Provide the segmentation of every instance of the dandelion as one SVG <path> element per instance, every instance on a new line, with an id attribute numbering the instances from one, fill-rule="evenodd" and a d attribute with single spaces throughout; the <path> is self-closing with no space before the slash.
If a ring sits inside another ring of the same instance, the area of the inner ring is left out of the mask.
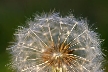
<path id="1" fill-rule="evenodd" d="M 86 20 L 81 20 L 83 19 L 78 20 L 72 15 L 67 16 L 63 17 L 60 17 L 58 13 L 53 13 L 51 14 L 36 15 L 33 21 L 28 21 L 28 26 L 26 27 L 19 27 L 19 28 L 14 35 L 16 40 L 13 45 L 8 49 L 12 50 L 10 52 L 12 56 L 12 58 L 11 65 L 14 70 L 18 72 L 103 72 L 103 70 L 101 69 L 103 57 L 102 54 L 100 47 L 100 40 L 98 34 L 91 30 L 88 26 L 88 24 Z"/>

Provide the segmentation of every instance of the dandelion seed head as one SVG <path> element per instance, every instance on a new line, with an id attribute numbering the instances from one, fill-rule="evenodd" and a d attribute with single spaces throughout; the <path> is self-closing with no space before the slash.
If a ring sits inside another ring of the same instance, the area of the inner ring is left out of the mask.
<path id="1" fill-rule="evenodd" d="M 29 21 L 28 23 L 28 27 L 19 27 L 19 28 L 14 35 L 15 35 L 16 40 L 12 47 L 8 49 L 12 50 L 10 52 L 12 56 L 12 61 L 11 65 L 13 69 L 19 72 L 103 72 L 102 68 L 101 70 L 102 62 L 103 58 L 102 53 L 100 46 L 101 43 L 99 39 L 98 34 L 90 29 L 89 30 L 88 24 L 86 20 L 78 20 L 72 16 L 71 15 L 64 17 L 60 17 L 58 13 L 54 13 L 50 14 L 45 14 L 41 16 L 37 15 L 37 17 L 36 15 L 33 21 Z"/>

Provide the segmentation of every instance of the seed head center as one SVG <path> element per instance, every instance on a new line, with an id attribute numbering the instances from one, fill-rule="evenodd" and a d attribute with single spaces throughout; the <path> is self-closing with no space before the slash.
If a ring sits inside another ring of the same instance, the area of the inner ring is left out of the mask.
<path id="1" fill-rule="evenodd" d="M 53 53 L 53 58 L 54 56 L 56 60 L 58 57 L 62 57 L 63 53 L 62 55 L 59 51 L 58 53 Z"/>

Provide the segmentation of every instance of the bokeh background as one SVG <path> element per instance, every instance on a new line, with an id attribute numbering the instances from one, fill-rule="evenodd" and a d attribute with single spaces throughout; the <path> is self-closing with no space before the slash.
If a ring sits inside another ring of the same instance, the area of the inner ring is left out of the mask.
<path id="1" fill-rule="evenodd" d="M 89 24 L 94 26 L 91 27 L 97 32 L 100 34 L 100 38 L 105 40 L 106 41 L 102 42 L 102 47 L 103 51 L 105 54 L 106 55 L 105 58 L 106 61 L 108 60 L 108 51 L 105 50 L 108 50 L 108 0 L 0 0 L 0 72 L 13 72 L 5 66 L 8 62 L 9 64 L 9 55 L 6 49 L 10 44 L 8 43 L 14 40 L 14 38 L 13 34 L 18 27 L 23 25 L 24 27 L 25 21 L 29 18 L 33 18 L 33 15 L 36 13 L 49 12 L 55 10 L 55 12 L 59 12 L 63 15 L 66 15 L 70 13 L 71 11 L 75 16 L 76 18 L 81 17 L 85 18 L 87 19 Z M 106 62 L 105 65 L 104 65 L 106 69 L 105 72 L 108 72 L 108 63 Z M 96 31 L 95 28 L 98 28 Z"/>

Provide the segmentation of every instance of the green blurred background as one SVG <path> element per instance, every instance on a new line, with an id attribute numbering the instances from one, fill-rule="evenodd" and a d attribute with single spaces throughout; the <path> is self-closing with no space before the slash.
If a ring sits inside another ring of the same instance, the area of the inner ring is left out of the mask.
<path id="1" fill-rule="evenodd" d="M 9 62 L 9 55 L 6 49 L 9 45 L 9 41 L 10 42 L 14 40 L 13 32 L 14 33 L 18 26 L 24 26 L 25 22 L 28 18 L 32 18 L 33 16 L 33 14 L 38 13 L 47 12 L 51 11 L 55 9 L 55 11 L 59 12 L 63 15 L 67 15 L 71 11 L 77 18 L 79 17 L 83 17 L 88 19 L 89 24 L 94 24 L 93 27 L 94 28 L 98 27 L 97 28 L 99 29 L 95 30 L 96 32 L 100 33 L 100 37 L 105 40 L 102 44 L 102 49 L 106 49 L 102 51 L 107 55 L 105 58 L 107 61 L 108 59 L 108 51 L 104 51 L 107 50 L 108 50 L 108 18 L 108 1 L 106 0 L 0 0 L 0 72 L 12 72 L 10 69 L 9 71 L 7 67 L 4 66 Z M 105 63 L 106 71 L 107 72 L 108 72 L 108 63 Z"/>

